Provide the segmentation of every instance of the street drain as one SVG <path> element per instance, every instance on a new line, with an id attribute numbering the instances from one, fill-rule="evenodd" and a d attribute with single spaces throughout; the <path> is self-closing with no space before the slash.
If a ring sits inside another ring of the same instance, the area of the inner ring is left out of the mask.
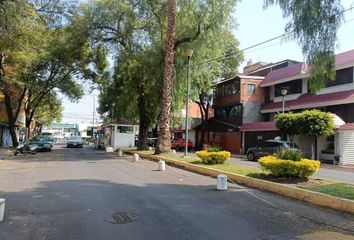
<path id="1" fill-rule="evenodd" d="M 135 214 L 129 213 L 115 213 L 105 218 L 104 221 L 108 223 L 117 224 L 124 224 L 137 220 L 137 216 Z"/>

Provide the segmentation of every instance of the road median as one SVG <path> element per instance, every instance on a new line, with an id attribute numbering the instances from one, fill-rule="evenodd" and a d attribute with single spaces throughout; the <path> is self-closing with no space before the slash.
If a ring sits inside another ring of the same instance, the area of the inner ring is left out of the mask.
<path id="1" fill-rule="evenodd" d="M 169 159 L 165 157 L 156 155 L 145 154 L 138 151 L 124 151 L 124 153 L 129 154 L 138 153 L 141 158 L 150 160 L 155 161 L 164 160 L 168 165 L 173 166 L 190 171 L 208 176 L 214 177 L 219 174 L 224 174 L 228 176 L 228 178 L 237 183 L 251 187 L 257 189 L 267 191 L 295 199 L 311 203 L 319 206 L 332 208 L 333 209 L 354 214 L 354 201 L 331 196 L 324 194 L 308 190 L 295 187 L 285 184 L 277 183 L 260 179 L 254 178 L 225 171 L 213 169 L 206 166 L 194 164 L 182 161 Z"/>

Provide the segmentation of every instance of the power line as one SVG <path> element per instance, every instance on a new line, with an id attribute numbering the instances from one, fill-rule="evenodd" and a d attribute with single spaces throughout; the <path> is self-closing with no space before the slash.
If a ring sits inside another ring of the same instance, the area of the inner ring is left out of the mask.
<path id="1" fill-rule="evenodd" d="M 256 44 L 250 46 L 235 52 L 228 53 L 227 56 L 222 56 L 208 60 L 207 61 L 195 64 L 192 64 L 192 66 L 200 66 L 208 63 L 217 61 L 221 60 L 225 60 L 240 52 L 244 52 L 245 51 L 256 47 L 267 43 L 278 39 L 283 37 L 292 33 L 293 31 L 289 32 L 287 32 L 275 37 L 269 39 Z M 351 6 L 351 7 L 344 10 L 333 15 L 333 17 L 337 15 L 342 14 L 353 9 L 354 9 L 354 6 Z M 351 20 L 347 21 L 344 21 L 345 23 L 351 21 Z"/>

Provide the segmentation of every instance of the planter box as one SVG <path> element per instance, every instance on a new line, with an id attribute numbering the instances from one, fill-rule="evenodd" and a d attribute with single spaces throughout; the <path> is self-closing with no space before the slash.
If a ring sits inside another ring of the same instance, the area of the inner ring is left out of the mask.
<path id="1" fill-rule="evenodd" d="M 320 153 L 320 160 L 329 161 L 333 163 L 335 162 L 335 154 L 328 154 Z"/>

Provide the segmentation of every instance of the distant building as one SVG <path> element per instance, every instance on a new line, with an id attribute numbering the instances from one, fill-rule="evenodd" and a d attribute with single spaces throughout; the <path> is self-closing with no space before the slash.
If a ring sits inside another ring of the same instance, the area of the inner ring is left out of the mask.
<path id="1" fill-rule="evenodd" d="M 45 126 L 42 128 L 42 132 L 60 133 L 61 134 L 65 135 L 65 137 L 68 137 L 72 135 L 77 135 L 79 131 L 79 127 L 78 124 L 68 123 L 50 123 L 49 125 Z"/>

